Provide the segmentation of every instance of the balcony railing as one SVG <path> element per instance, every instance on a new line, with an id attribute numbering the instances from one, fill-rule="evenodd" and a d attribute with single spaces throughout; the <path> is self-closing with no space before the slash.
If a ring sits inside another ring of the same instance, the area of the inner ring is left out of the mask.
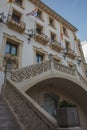
<path id="1" fill-rule="evenodd" d="M 62 50 L 61 42 L 60 44 L 59 42 L 55 40 L 51 40 L 50 45 L 50 47 L 54 50 L 58 52 Z"/>
<path id="2" fill-rule="evenodd" d="M 25 23 L 19 20 L 14 19 L 11 15 L 8 15 L 7 23 L 8 27 L 9 27 L 17 31 L 22 33 L 23 32 L 24 32 L 26 27 Z"/>
<path id="3" fill-rule="evenodd" d="M 67 54 L 70 58 L 75 59 L 76 55 L 75 51 L 70 49 L 70 47 L 67 51 Z"/>
<path id="4" fill-rule="evenodd" d="M 22 0 L 15 0 L 15 1 L 18 5 L 22 6 Z"/>
<path id="5" fill-rule="evenodd" d="M 34 37 L 36 41 L 44 45 L 46 45 L 49 41 L 48 36 L 43 33 L 38 33 L 36 30 Z"/>
<path id="6" fill-rule="evenodd" d="M 9 71 L 13 70 L 18 69 L 19 60 L 18 56 L 10 55 L 12 54 L 7 54 L 4 58 L 3 64 L 6 68 L 8 72 Z"/>

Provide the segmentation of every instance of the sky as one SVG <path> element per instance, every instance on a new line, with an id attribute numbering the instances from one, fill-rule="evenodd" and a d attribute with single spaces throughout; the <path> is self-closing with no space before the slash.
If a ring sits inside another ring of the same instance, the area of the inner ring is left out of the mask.
<path id="1" fill-rule="evenodd" d="M 77 36 L 81 41 L 81 42 L 86 41 L 87 41 L 87 0 L 40 0 L 43 2 L 47 5 L 52 9 L 55 11 L 65 19 L 73 25 L 78 29 Z"/>

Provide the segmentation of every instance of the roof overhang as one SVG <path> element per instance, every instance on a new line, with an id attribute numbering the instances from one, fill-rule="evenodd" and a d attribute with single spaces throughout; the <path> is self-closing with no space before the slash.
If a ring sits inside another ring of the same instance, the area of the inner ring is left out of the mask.
<path id="1" fill-rule="evenodd" d="M 31 2 L 37 6 L 37 7 L 41 9 L 47 13 L 55 19 L 61 23 L 72 31 L 76 32 L 77 31 L 79 30 L 71 24 L 66 20 L 58 14 L 45 4 L 39 0 L 30 0 L 30 2 Z"/>

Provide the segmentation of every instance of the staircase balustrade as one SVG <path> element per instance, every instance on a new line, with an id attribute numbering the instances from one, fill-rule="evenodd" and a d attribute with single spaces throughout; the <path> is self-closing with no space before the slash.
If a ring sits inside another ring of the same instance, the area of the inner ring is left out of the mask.
<path id="1" fill-rule="evenodd" d="M 57 126 L 57 124 L 56 120 L 52 117 L 42 108 L 32 99 L 27 95 L 24 92 L 24 94 L 17 89 L 12 83 L 7 80 L 7 82 L 5 90 L 5 99 L 8 104 L 12 110 L 15 114 L 14 114 L 18 121 L 19 123 L 20 121 L 20 125 L 22 129 L 23 130 L 55 130 Z"/>
<path id="2" fill-rule="evenodd" d="M 59 71 L 61 72 L 72 76 L 75 77 L 75 76 L 78 77 L 77 80 L 79 77 L 80 82 L 81 82 L 86 86 L 87 86 L 87 82 L 78 71 L 78 70 L 75 69 L 77 68 L 71 68 L 67 66 L 60 64 L 54 60 L 53 59 L 49 59 L 51 60 L 44 61 L 40 63 L 35 64 L 21 69 L 14 71 L 11 73 L 10 80 L 16 84 L 20 83 L 28 79 L 30 79 L 41 74 L 46 73 L 48 72 L 46 71 L 52 71 L 53 69 L 57 71 L 55 72 Z"/>

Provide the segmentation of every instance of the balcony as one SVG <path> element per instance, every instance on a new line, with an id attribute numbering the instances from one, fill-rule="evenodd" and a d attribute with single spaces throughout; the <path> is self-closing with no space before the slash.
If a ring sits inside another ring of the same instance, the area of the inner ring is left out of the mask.
<path id="1" fill-rule="evenodd" d="M 60 44 L 58 41 L 54 40 L 52 42 L 52 39 L 50 45 L 51 49 L 52 49 L 58 52 L 62 50 L 61 42 Z"/>
<path id="2" fill-rule="evenodd" d="M 25 31 L 26 26 L 25 23 L 19 20 L 14 19 L 11 15 L 9 15 L 7 21 L 7 23 L 8 27 L 13 29 L 21 33 Z"/>
<path id="3" fill-rule="evenodd" d="M 5 67 L 6 65 L 6 67 L 8 71 L 18 69 L 19 60 L 18 56 L 16 56 L 11 54 L 7 54 L 4 58 L 4 63 L 3 63 Z"/>
<path id="4" fill-rule="evenodd" d="M 15 0 L 14 2 L 20 6 L 22 6 L 23 3 L 22 0 Z"/>
<path id="5" fill-rule="evenodd" d="M 67 53 L 68 57 L 73 58 L 71 59 L 75 59 L 76 55 L 77 54 L 73 51 L 75 50 L 68 49 Z"/>
<path id="6" fill-rule="evenodd" d="M 36 41 L 44 45 L 46 45 L 49 41 L 48 36 L 42 33 L 40 33 L 36 32 L 34 38 Z"/>

